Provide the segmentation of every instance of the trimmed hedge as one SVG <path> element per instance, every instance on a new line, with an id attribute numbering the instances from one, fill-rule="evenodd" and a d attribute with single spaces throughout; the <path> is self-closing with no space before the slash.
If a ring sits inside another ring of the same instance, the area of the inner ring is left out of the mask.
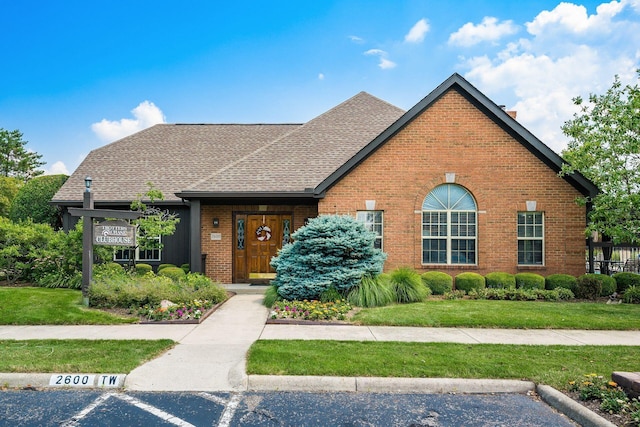
<path id="1" fill-rule="evenodd" d="M 158 274 L 162 269 L 167 268 L 173 267 L 177 267 L 176 265 L 168 263 L 163 263 L 165 264 L 159 264 L 158 268 L 157 269 Z"/>
<path id="2" fill-rule="evenodd" d="M 186 276 L 186 273 L 181 268 L 177 267 L 165 267 L 158 271 L 158 276 L 162 276 L 171 278 L 174 282 L 178 281 Z"/>
<path id="3" fill-rule="evenodd" d="M 640 274 L 629 272 L 621 272 L 615 274 L 612 276 L 616 282 L 616 291 L 619 293 L 624 293 L 629 287 L 634 286 L 640 288 Z"/>
<path id="4" fill-rule="evenodd" d="M 477 273 L 471 272 L 467 272 L 458 274 L 455 278 L 455 289 L 464 291 L 468 293 L 470 291 L 474 289 L 484 289 L 486 286 L 485 277 Z"/>
<path id="5" fill-rule="evenodd" d="M 190 265 L 187 263 L 183 264 L 180 267 L 185 273 L 186 274 L 190 272 Z"/>
<path id="6" fill-rule="evenodd" d="M 144 263 L 137 263 L 135 266 L 135 273 L 138 275 L 144 275 L 150 272 L 153 270 L 151 265 Z"/>
<path id="7" fill-rule="evenodd" d="M 546 277 L 545 282 L 545 288 L 548 290 L 552 290 L 558 288 L 563 288 L 575 291 L 577 283 L 576 277 L 566 274 L 553 274 Z"/>
<path id="8" fill-rule="evenodd" d="M 580 278 L 586 277 L 590 277 L 596 279 L 600 284 L 600 292 L 598 296 L 607 296 L 611 295 L 615 292 L 617 287 L 615 278 L 602 274 L 597 274 L 589 273 L 578 277 L 578 283 L 580 280 Z M 576 296 L 578 297 L 579 292 L 576 289 Z"/>
<path id="9" fill-rule="evenodd" d="M 516 280 L 514 275 L 509 273 L 503 272 L 493 272 L 486 275 L 485 274 L 486 288 L 503 289 L 516 289 Z"/>
<path id="10" fill-rule="evenodd" d="M 585 274 L 577 277 L 577 284 L 575 292 L 576 298 L 580 298 L 594 300 L 598 298 L 602 292 L 602 282 L 599 278 L 600 274 Z"/>
<path id="11" fill-rule="evenodd" d="M 545 278 L 539 274 L 531 273 L 519 273 L 515 275 L 516 284 L 516 288 L 521 289 L 536 289 L 545 290 Z"/>
<path id="12" fill-rule="evenodd" d="M 432 271 L 422 273 L 421 277 L 423 284 L 431 290 L 433 295 L 443 295 L 447 292 L 452 291 L 453 287 L 453 278 L 449 274 L 442 272 Z"/>

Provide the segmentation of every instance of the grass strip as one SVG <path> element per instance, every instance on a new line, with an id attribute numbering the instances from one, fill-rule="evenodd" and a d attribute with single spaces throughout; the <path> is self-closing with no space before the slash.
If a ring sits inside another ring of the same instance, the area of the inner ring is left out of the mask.
<path id="1" fill-rule="evenodd" d="M 615 304 L 571 302 L 511 301 L 477 300 L 431 300 L 422 303 L 406 304 L 364 309 L 355 314 L 351 320 L 355 323 L 365 325 L 448 327 L 471 327 L 533 329 L 578 329 L 601 330 L 640 330 L 640 304 Z"/>
<path id="2" fill-rule="evenodd" d="M 137 322 L 139 318 L 117 316 L 104 311 L 86 308 L 82 304 L 82 295 L 80 291 L 68 289 L 56 289 L 25 287 L 0 287 L 0 324 L 5 325 L 63 325 L 120 324 Z"/>
<path id="3" fill-rule="evenodd" d="M 436 378 L 482 378 L 527 380 L 550 385 L 559 389 L 566 389 L 568 382 L 589 373 L 608 375 L 613 371 L 640 371 L 640 363 L 637 356 L 640 352 L 640 346 L 563 346 L 436 343 L 328 341 L 288 340 L 258 340 L 250 348 L 247 365 L 247 373 L 262 375 L 285 375 L 389 377 Z"/>
<path id="4" fill-rule="evenodd" d="M 135 368 L 145 362 L 155 358 L 174 346 L 175 342 L 169 339 L 153 340 L 49 340 L 0 340 L 0 372 L 9 373 L 128 373 Z"/>

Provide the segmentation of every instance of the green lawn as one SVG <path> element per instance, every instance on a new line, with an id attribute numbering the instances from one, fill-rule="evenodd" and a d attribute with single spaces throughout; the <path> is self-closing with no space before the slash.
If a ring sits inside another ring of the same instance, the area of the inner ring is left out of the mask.
<path id="1" fill-rule="evenodd" d="M 0 340 L 0 372 L 9 373 L 128 373 L 139 365 L 156 357 L 174 346 L 174 341 L 166 339 L 157 340 L 73 340 Z"/>
<path id="2" fill-rule="evenodd" d="M 100 310 L 88 309 L 82 305 L 82 296 L 80 291 L 67 289 L 54 289 L 30 287 L 0 287 L 0 325 L 36 325 L 117 324 L 138 322 L 138 318 L 116 316 Z"/>
<path id="3" fill-rule="evenodd" d="M 640 346 L 558 346 L 435 343 L 324 341 L 294 340 L 259 340 L 250 348 L 247 366 L 247 373 L 262 375 L 291 375 L 393 377 L 482 378 L 529 380 L 550 385 L 559 389 L 566 389 L 568 381 L 577 379 L 588 373 L 608 375 L 613 371 L 628 371 L 637 372 L 640 368 Z"/>
<path id="4" fill-rule="evenodd" d="M 422 303 L 418 303 L 363 309 L 352 318 L 353 322 L 364 325 L 414 326 L 437 327 L 469 327 L 535 329 L 579 329 L 602 330 L 640 330 L 640 304 L 616 304 L 573 302 L 507 301 L 481 300 L 433 300 Z"/>

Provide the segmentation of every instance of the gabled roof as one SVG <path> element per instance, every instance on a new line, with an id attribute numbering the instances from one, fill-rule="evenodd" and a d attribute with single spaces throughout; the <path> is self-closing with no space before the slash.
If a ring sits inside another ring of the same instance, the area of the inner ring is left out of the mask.
<path id="1" fill-rule="evenodd" d="M 519 123 L 505 111 L 458 74 L 456 72 L 446 80 L 368 144 L 359 152 L 336 170 L 314 189 L 316 194 L 322 194 L 367 158 L 381 146 L 404 128 L 413 120 L 450 90 L 456 90 L 485 114 L 499 126 L 524 146 L 539 159 L 549 167 L 556 172 L 560 172 L 564 160 Z M 600 191 L 593 183 L 577 172 L 563 177 L 584 196 L 594 196 Z"/>
<path id="2" fill-rule="evenodd" d="M 253 152 L 300 127 L 300 124 L 216 124 L 212 125 L 192 124 L 159 124 L 90 152 L 84 160 L 53 198 L 52 203 L 69 204 L 81 201 L 85 176 L 91 176 L 93 180 L 92 189 L 96 202 L 108 203 L 129 202 L 147 191 L 147 182 L 152 182 L 156 188 L 160 189 L 168 201 L 180 200 L 175 194 L 212 172 L 240 160 Z"/>
<path id="3" fill-rule="evenodd" d="M 359 152 L 373 139 L 403 115 L 404 111 L 364 92 L 360 93 L 296 129 L 257 149 L 246 156 L 211 172 L 179 193 L 181 197 L 240 197 L 263 195 L 273 197 L 277 195 L 300 195 L 313 196 L 313 190 L 338 168 Z"/>

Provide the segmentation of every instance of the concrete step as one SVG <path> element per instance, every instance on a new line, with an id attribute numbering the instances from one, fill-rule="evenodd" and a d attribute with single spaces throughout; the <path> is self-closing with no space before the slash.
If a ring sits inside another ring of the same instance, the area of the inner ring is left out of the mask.
<path id="1" fill-rule="evenodd" d="M 240 284 L 222 284 L 221 286 L 227 290 L 234 293 L 239 294 L 264 294 L 269 286 L 264 285 Z"/>

